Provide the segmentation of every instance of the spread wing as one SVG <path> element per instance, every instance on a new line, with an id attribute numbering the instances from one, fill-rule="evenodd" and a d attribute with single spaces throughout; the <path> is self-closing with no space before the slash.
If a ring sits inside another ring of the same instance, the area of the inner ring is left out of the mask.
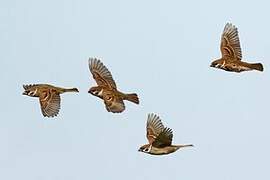
<path id="1" fill-rule="evenodd" d="M 104 93 L 103 96 L 104 101 L 106 108 L 108 112 L 119 113 L 123 112 L 125 109 L 125 105 L 122 99 L 119 97 L 113 94 L 108 94 Z"/>
<path id="2" fill-rule="evenodd" d="M 238 31 L 236 27 L 230 23 L 227 23 L 224 28 L 223 33 L 221 39 L 221 43 L 220 48 L 222 55 L 222 57 L 227 57 L 239 60 L 239 62 L 242 58 L 242 54 L 241 50 L 239 37 L 238 35 Z"/>
<path id="3" fill-rule="evenodd" d="M 149 142 L 149 144 L 152 144 L 161 132 L 163 131 L 164 127 L 159 116 L 156 115 L 152 113 L 150 114 L 148 114 L 148 116 L 146 128 L 147 133 L 146 136 Z"/>
<path id="4" fill-rule="evenodd" d="M 172 143 L 173 133 L 171 129 L 169 128 L 164 128 L 163 130 L 158 136 L 152 144 L 152 146 L 159 148 L 166 147 L 166 146 L 170 146 Z"/>
<path id="5" fill-rule="evenodd" d="M 47 89 L 42 91 L 40 96 L 39 97 L 42 113 L 45 117 L 52 117 L 57 116 L 58 112 L 59 114 L 60 106 L 60 97 L 59 93 L 58 93 L 53 89 Z"/>
<path id="6" fill-rule="evenodd" d="M 107 87 L 111 89 L 117 89 L 116 84 L 109 70 L 103 64 L 101 61 L 95 58 L 90 58 L 89 61 L 89 68 L 98 86 L 103 86 Z"/>

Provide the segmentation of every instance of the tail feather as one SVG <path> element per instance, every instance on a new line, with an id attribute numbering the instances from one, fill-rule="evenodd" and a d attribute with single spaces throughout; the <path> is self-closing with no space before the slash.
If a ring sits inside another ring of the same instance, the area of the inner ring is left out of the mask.
<path id="1" fill-rule="evenodd" d="M 253 63 L 255 64 L 250 64 L 250 68 L 260 71 L 263 71 L 263 65 L 260 63 Z"/>
<path id="2" fill-rule="evenodd" d="M 137 104 L 139 104 L 139 99 L 136 93 L 131 93 L 133 94 L 126 94 L 125 96 L 125 100 L 127 100 Z"/>
<path id="3" fill-rule="evenodd" d="M 178 145 L 176 146 L 180 148 L 187 147 L 193 147 L 195 145 L 191 144 L 188 144 L 184 145 Z"/>
<path id="4" fill-rule="evenodd" d="M 63 91 L 68 92 L 78 92 L 80 91 L 76 88 L 69 88 L 71 89 L 66 89 Z"/>
<path id="5" fill-rule="evenodd" d="M 192 144 L 187 144 L 189 145 L 184 145 L 184 147 L 194 147 L 194 145 Z"/>

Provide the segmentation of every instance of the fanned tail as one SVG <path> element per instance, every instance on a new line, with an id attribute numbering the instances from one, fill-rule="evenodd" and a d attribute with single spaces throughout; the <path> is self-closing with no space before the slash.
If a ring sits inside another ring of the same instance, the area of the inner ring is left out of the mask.
<path id="1" fill-rule="evenodd" d="M 137 104 L 139 104 L 139 99 L 136 93 L 131 93 L 133 94 L 126 94 L 125 96 L 125 100 L 127 100 Z"/>
<path id="2" fill-rule="evenodd" d="M 178 145 L 176 146 L 180 148 L 187 147 L 193 147 L 195 145 L 191 144 L 188 144 L 184 145 Z"/>
<path id="3" fill-rule="evenodd" d="M 76 88 L 69 88 L 71 89 L 66 89 L 63 91 L 68 92 L 78 92 L 80 91 Z"/>
<path id="4" fill-rule="evenodd" d="M 249 65 L 250 67 L 251 68 L 259 71 L 263 71 L 263 65 L 260 63 L 254 63 Z"/>

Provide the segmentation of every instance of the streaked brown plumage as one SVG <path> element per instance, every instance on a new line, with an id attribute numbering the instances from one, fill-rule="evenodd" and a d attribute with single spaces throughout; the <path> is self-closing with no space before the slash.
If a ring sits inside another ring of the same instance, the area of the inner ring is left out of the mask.
<path id="1" fill-rule="evenodd" d="M 148 117 L 146 127 L 146 132 L 147 130 L 146 136 L 148 140 L 149 144 L 146 144 L 140 147 L 138 151 L 154 155 L 163 155 L 172 153 L 176 151 L 181 148 L 186 147 L 193 146 L 192 144 L 182 145 L 172 145 L 172 141 L 173 135 L 172 129 L 165 127 L 162 123 L 160 117 L 152 113 L 148 115 Z"/>
<path id="2" fill-rule="evenodd" d="M 223 31 L 221 38 L 220 51 L 221 49 L 222 58 L 214 61 L 211 63 L 211 67 L 222 69 L 226 71 L 237 72 L 247 71 L 254 70 L 263 71 L 263 65 L 260 63 L 249 63 L 241 61 L 242 57 L 242 55 L 238 33 L 238 31 L 236 27 L 230 23 L 227 23 Z"/>
<path id="3" fill-rule="evenodd" d="M 92 87 L 90 88 L 88 92 L 95 96 L 96 96 L 104 100 L 105 106 L 108 112 L 119 113 L 124 111 L 125 107 L 124 100 L 127 100 L 137 104 L 139 104 L 139 100 L 137 94 L 134 93 L 130 94 L 126 94 L 121 92 L 117 90 L 117 87 L 115 82 L 109 70 L 103 64 L 101 61 L 95 58 L 90 58 L 89 61 L 89 68 L 98 86 Z"/>
<path id="4" fill-rule="evenodd" d="M 33 97 L 39 97 L 40 104 L 42 113 L 44 117 L 53 117 L 58 115 L 60 108 L 60 100 L 61 102 L 60 94 L 67 92 L 79 92 L 77 88 L 73 88 L 69 89 L 57 87 L 51 85 L 45 84 L 35 84 L 31 85 L 23 85 L 24 90 L 23 95 L 27 95 Z"/>

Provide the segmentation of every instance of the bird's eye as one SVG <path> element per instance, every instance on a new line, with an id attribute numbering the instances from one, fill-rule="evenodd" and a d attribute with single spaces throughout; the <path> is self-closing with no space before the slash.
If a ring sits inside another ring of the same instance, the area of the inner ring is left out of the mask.
<path id="1" fill-rule="evenodd" d="M 145 151 L 148 152 L 148 149 L 146 147 Z"/>
<path id="2" fill-rule="evenodd" d="M 94 90 L 90 91 L 92 92 L 92 94 L 96 95 L 97 93 L 98 92 Z"/>

